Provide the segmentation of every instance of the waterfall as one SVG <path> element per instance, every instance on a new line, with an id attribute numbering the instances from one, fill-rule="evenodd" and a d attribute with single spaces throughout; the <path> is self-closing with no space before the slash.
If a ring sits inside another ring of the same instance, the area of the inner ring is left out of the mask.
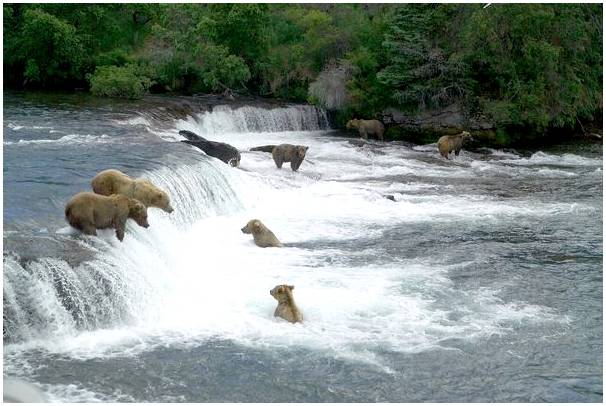
<path id="1" fill-rule="evenodd" d="M 45 249 L 29 249 L 35 254 L 25 253 L 13 243 L 13 249 L 7 251 L 5 246 L 3 282 L 4 341 L 10 343 L 70 336 L 83 332 L 140 322 L 145 315 L 153 315 L 154 309 L 162 305 L 153 298 L 165 293 L 178 259 L 175 253 L 184 251 L 174 244 L 191 244 L 195 251 L 195 242 L 184 241 L 187 229 L 200 220 L 233 214 L 242 210 L 244 201 L 255 201 L 260 185 L 242 185 L 240 172 L 195 151 L 196 161 L 168 152 L 162 159 L 163 164 L 142 174 L 169 194 L 175 211 L 169 215 L 154 207 L 148 210 L 150 229 L 142 229 L 129 219 L 125 240 L 121 244 L 115 237 L 113 230 L 98 230 L 98 238 L 76 233 L 68 227 L 41 235 L 33 234 L 26 244 L 44 244 Z M 329 126 L 325 111 L 309 105 L 292 105 L 270 108 L 218 105 L 208 111 L 202 111 L 203 107 L 193 108 L 186 117 L 176 116 L 161 106 L 136 112 L 135 117 L 116 124 L 158 141 L 157 136 L 170 140 L 184 124 L 199 134 L 213 138 L 222 134 L 232 134 L 235 138 L 227 141 L 237 146 L 243 133 L 278 133 L 327 130 Z M 99 141 L 92 138 L 85 141 L 93 144 Z M 5 240 L 12 237 L 5 231 Z M 239 232 L 239 225 L 232 227 Z M 145 126 L 146 132 L 139 131 Z"/>
<path id="2" fill-rule="evenodd" d="M 215 106 L 212 111 L 197 113 L 195 117 L 200 135 L 210 135 L 228 133 L 284 132 L 289 131 L 315 131 L 329 129 L 328 119 L 325 111 L 309 105 L 298 105 L 269 109 L 250 106 L 245 106 L 234 109 L 225 105 Z"/>
<path id="3" fill-rule="evenodd" d="M 64 237 L 60 242 L 69 246 L 66 251 L 81 251 L 78 262 L 71 263 L 60 257 L 23 258 L 16 252 L 5 253 L 3 278 L 4 340 L 10 342 L 25 341 L 73 334 L 79 330 L 93 330 L 131 321 L 144 309 L 152 292 L 160 290 L 148 277 L 154 268 L 162 268 L 167 240 L 175 239 L 183 228 L 197 219 L 231 212 L 239 209 L 241 205 L 226 176 L 214 162 L 205 159 L 194 165 L 181 165 L 177 167 L 165 167 L 147 174 L 148 178 L 171 195 L 175 212 L 169 215 L 157 209 L 149 209 L 150 229 L 141 229 L 130 219 L 127 224 L 127 232 L 123 244 L 116 239 L 113 230 L 98 230 L 98 238 L 79 235 Z"/>

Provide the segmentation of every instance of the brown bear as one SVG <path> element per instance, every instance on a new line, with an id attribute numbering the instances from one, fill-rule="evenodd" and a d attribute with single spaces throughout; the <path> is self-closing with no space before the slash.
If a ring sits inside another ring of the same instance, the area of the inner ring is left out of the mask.
<path id="1" fill-rule="evenodd" d="M 268 247 L 281 247 L 283 246 L 273 233 L 259 220 L 253 219 L 248 222 L 241 230 L 244 234 L 252 234 L 256 245 L 263 248 Z"/>
<path id="2" fill-rule="evenodd" d="M 309 148 L 307 146 L 287 144 L 282 144 L 275 146 L 272 150 L 272 156 L 278 169 L 281 169 L 283 162 L 290 162 L 290 164 L 292 171 L 297 171 L 305 158 L 306 153 Z"/>
<path id="3" fill-rule="evenodd" d="M 132 179 L 124 173 L 114 169 L 108 169 L 97 174 L 91 182 L 94 193 L 107 196 L 114 194 L 121 194 L 134 199 L 138 200 L 147 207 L 157 207 L 169 213 L 173 211 L 168 194 L 154 185 L 146 179 Z"/>
<path id="4" fill-rule="evenodd" d="M 346 127 L 348 129 L 358 129 L 360 137 L 364 139 L 368 139 L 368 135 L 375 135 L 381 141 L 385 140 L 384 139 L 385 126 L 378 120 L 374 120 L 352 119 L 347 122 Z"/>
<path id="5" fill-rule="evenodd" d="M 460 134 L 452 135 L 447 135 L 440 137 L 437 143 L 438 148 L 439 152 L 444 158 L 449 159 L 449 153 L 454 151 L 457 157 L 465 141 L 474 141 L 470 133 L 466 131 L 462 131 Z"/>
<path id="6" fill-rule="evenodd" d="M 278 301 L 278 305 L 275 310 L 274 317 L 280 317 L 292 323 L 301 322 L 303 321 L 303 317 L 296 305 L 291 291 L 294 290 L 294 286 L 282 284 L 284 285 L 278 285 L 271 290 L 270 289 L 270 294 Z"/>
<path id="7" fill-rule="evenodd" d="M 126 220 L 131 217 L 139 225 L 145 228 L 149 227 L 147 220 L 147 208 L 139 201 L 122 195 L 116 194 L 109 196 L 105 196 L 89 192 L 82 192 L 73 196 L 66 205 L 65 212 L 66 219 L 71 226 L 89 235 L 96 235 L 96 229 L 114 228 L 118 239 L 123 242 Z"/>

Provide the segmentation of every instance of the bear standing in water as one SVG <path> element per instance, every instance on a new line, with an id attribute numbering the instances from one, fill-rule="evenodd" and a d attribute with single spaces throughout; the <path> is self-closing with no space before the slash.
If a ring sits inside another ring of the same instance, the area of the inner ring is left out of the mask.
<path id="1" fill-rule="evenodd" d="M 383 142 L 384 138 L 385 127 L 380 121 L 376 120 L 372 120 L 352 119 L 347 122 L 346 127 L 348 129 L 358 129 L 360 137 L 367 140 L 369 135 L 376 135 L 377 139 Z"/>
<path id="2" fill-rule="evenodd" d="M 129 198 L 125 196 L 116 194 L 109 196 L 104 196 L 89 192 L 82 192 L 73 196 L 67 204 L 65 210 L 65 215 L 68 222 L 71 226 L 89 235 L 96 235 L 96 229 L 114 228 L 118 239 L 123 241 L 126 222 L 128 218 L 135 220 L 139 226 L 146 228 L 150 226 L 147 220 L 147 210 L 145 206 L 137 200 Z"/>
<path id="3" fill-rule="evenodd" d="M 465 141 L 474 141 L 470 133 L 466 131 L 464 131 L 459 134 L 455 135 L 448 135 L 440 137 L 437 143 L 438 148 L 439 152 L 444 158 L 449 159 L 449 153 L 453 151 L 455 152 L 455 156 L 458 156 L 461 149 Z"/>
<path id="4" fill-rule="evenodd" d="M 246 234 L 252 234 L 256 245 L 263 248 L 270 247 L 281 247 L 283 246 L 271 230 L 270 230 L 259 220 L 255 219 L 250 221 L 240 230 Z"/>
<path id="5" fill-rule="evenodd" d="M 274 317 L 280 317 L 292 323 L 301 322 L 303 321 L 303 316 L 296 305 L 291 291 L 294 290 L 294 286 L 290 285 L 278 285 L 271 290 L 270 289 L 270 294 L 278 301 L 278 305 L 275 310 Z"/>
<path id="6" fill-rule="evenodd" d="M 145 179 L 132 179 L 124 173 L 114 169 L 110 169 L 101 172 L 96 175 L 91 182 L 93 191 L 100 195 L 108 196 L 114 194 L 120 194 L 138 200 L 147 207 L 157 207 L 169 213 L 173 211 L 168 194 Z"/>
<path id="7" fill-rule="evenodd" d="M 306 146 L 286 144 L 281 144 L 272 149 L 272 156 L 277 167 L 277 168 L 281 169 L 283 162 L 290 162 L 290 164 L 292 171 L 297 171 L 302 163 L 305 157 L 308 147 Z"/>
<path id="8" fill-rule="evenodd" d="M 292 171 L 297 171 L 302 163 L 309 147 L 300 145 L 284 144 L 278 145 L 269 145 L 254 147 L 249 150 L 253 151 L 270 152 L 278 168 L 281 169 L 283 162 L 290 162 Z"/>

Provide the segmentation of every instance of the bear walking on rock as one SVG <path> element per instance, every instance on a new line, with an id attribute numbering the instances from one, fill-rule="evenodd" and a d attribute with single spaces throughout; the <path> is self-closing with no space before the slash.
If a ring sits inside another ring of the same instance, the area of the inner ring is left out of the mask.
<path id="1" fill-rule="evenodd" d="M 263 248 L 270 247 L 281 247 L 283 246 L 273 233 L 259 220 L 255 219 L 250 221 L 240 230 L 246 234 L 252 234 L 256 245 Z"/>
<path id="2" fill-rule="evenodd" d="M 453 135 L 447 135 L 440 137 L 437 143 L 438 148 L 439 152 L 444 158 L 449 159 L 450 152 L 454 151 L 457 157 L 465 141 L 474 141 L 470 133 L 466 131 L 464 131 L 459 134 Z"/>
<path id="3" fill-rule="evenodd" d="M 282 284 L 284 285 L 278 285 L 271 290 L 270 289 L 270 294 L 278 301 L 278 305 L 275 310 L 274 317 L 280 317 L 292 323 L 301 322 L 303 321 L 303 317 L 297 306 L 296 306 L 292 292 L 295 286 Z"/>
<path id="4" fill-rule="evenodd" d="M 89 235 L 96 235 L 96 229 L 114 228 L 118 239 L 123 241 L 126 222 L 128 218 L 135 220 L 139 226 L 146 228 L 150 226 L 147 220 L 147 209 L 140 201 L 121 195 L 116 194 L 109 196 L 105 196 L 89 192 L 82 192 L 73 196 L 67 204 L 65 210 L 65 215 L 68 222 L 71 226 Z"/>
<path id="5" fill-rule="evenodd" d="M 101 172 L 96 175 L 91 182 L 93 191 L 100 195 L 108 196 L 114 194 L 120 194 L 138 200 L 147 207 L 157 207 L 169 213 L 173 211 L 168 194 L 145 179 L 132 179 L 124 173 L 114 169 L 110 169 Z"/>
<path id="6" fill-rule="evenodd" d="M 358 129 L 360 137 L 367 140 L 369 135 L 375 135 L 381 141 L 385 140 L 384 139 L 385 126 L 378 120 L 374 120 L 352 119 L 347 122 L 346 127 L 348 129 Z"/>

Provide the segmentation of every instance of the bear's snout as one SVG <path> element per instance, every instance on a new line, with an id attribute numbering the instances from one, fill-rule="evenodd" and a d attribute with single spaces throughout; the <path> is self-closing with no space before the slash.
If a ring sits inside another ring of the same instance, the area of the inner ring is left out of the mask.
<path id="1" fill-rule="evenodd" d="M 171 213 L 175 210 L 172 208 L 173 207 L 169 205 L 166 209 L 166 212 L 170 214 Z"/>

